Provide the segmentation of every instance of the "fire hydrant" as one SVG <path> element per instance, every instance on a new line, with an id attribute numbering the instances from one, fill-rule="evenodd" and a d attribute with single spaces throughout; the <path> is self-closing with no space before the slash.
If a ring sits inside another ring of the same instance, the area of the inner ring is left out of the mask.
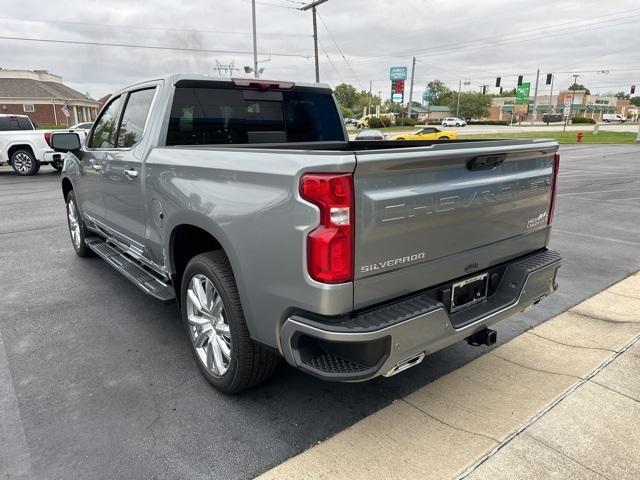
<path id="1" fill-rule="evenodd" d="M 582 143 L 583 137 L 583 133 L 582 131 L 578 131 L 576 134 L 576 139 L 577 143 Z"/>

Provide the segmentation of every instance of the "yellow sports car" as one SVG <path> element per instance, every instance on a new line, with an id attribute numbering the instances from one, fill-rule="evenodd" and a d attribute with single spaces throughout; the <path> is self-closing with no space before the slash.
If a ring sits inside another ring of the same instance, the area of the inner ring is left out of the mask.
<path id="1" fill-rule="evenodd" d="M 457 131 L 440 130 L 439 128 L 429 126 L 412 133 L 399 134 L 392 137 L 391 140 L 448 140 L 457 138 Z"/>

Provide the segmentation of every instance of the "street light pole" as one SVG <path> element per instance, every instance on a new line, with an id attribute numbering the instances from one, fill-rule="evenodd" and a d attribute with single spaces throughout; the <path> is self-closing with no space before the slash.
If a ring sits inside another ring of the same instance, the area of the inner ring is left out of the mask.
<path id="1" fill-rule="evenodd" d="M 461 90 L 462 82 L 460 79 L 459 84 L 458 94 L 457 103 L 456 114 L 456 118 L 458 118 L 459 114 L 460 99 L 461 95 Z"/>
<path id="2" fill-rule="evenodd" d="M 414 75 L 415 71 L 416 57 L 414 56 L 412 60 L 412 66 L 410 83 L 409 100 L 408 106 L 407 113 L 408 118 L 411 119 L 412 109 L 413 92 L 414 82 Z"/>
<path id="3" fill-rule="evenodd" d="M 314 45 L 315 67 L 315 80 L 317 84 L 320 80 L 319 69 L 318 44 L 316 10 L 317 6 L 329 0 L 316 0 L 311 3 L 299 9 L 303 11 L 312 10 L 313 28 Z"/>
<path id="4" fill-rule="evenodd" d="M 531 122 L 531 126 L 532 124 L 533 126 L 537 116 L 537 101 L 538 91 L 539 77 L 540 71 L 538 68 L 536 76 L 536 80 L 534 94 L 533 110 Z"/>
<path id="5" fill-rule="evenodd" d="M 255 0 L 252 0 L 252 18 L 253 40 L 253 52 L 254 66 L 253 71 L 254 69 L 254 77 L 259 78 L 258 64 L 257 53 L 257 43 L 256 20 L 256 11 Z"/>
<path id="6" fill-rule="evenodd" d="M 572 117 L 572 113 L 573 105 L 575 98 L 575 89 L 576 88 L 572 89 L 572 97 L 571 104 L 568 117 L 565 120 L 563 131 L 566 131 L 566 127 L 569 119 Z M 576 74 L 573 75 L 574 79 L 574 82 L 572 86 L 572 87 L 576 85 L 577 85 L 577 78 L 580 76 Z"/>

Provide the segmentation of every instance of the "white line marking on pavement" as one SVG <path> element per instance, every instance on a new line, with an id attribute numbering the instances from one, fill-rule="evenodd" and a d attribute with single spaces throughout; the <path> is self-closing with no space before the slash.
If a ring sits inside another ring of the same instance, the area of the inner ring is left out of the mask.
<path id="1" fill-rule="evenodd" d="M 561 229 L 553 228 L 553 232 L 568 235 L 572 235 L 601 240 L 626 244 L 640 246 L 640 242 L 635 242 L 633 241 L 600 236 L 591 234 L 580 233 L 563 230 Z"/>
<path id="2" fill-rule="evenodd" d="M 581 192 L 558 194 L 558 196 L 580 195 L 590 194 L 597 193 L 603 193 L 624 192 L 636 192 L 638 191 L 637 187 L 632 189 L 623 189 L 605 190 L 595 191 Z"/>

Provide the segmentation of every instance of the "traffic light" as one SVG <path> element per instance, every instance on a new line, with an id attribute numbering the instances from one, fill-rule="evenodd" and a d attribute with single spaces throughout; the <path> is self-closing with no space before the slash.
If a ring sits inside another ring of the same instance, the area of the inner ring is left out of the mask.
<path id="1" fill-rule="evenodd" d="M 549 73 L 548 73 L 546 77 L 546 85 L 550 85 L 552 82 L 553 74 Z"/>
<path id="2" fill-rule="evenodd" d="M 518 79 L 517 85 L 520 86 L 523 82 L 523 77 L 524 76 L 520 75 L 519 74 Z"/>
<path id="3" fill-rule="evenodd" d="M 631 85 L 630 92 L 630 94 L 635 94 L 635 85 Z"/>
<path id="4" fill-rule="evenodd" d="M 496 80 L 495 87 L 500 87 L 501 81 L 501 77 L 497 77 Z"/>

